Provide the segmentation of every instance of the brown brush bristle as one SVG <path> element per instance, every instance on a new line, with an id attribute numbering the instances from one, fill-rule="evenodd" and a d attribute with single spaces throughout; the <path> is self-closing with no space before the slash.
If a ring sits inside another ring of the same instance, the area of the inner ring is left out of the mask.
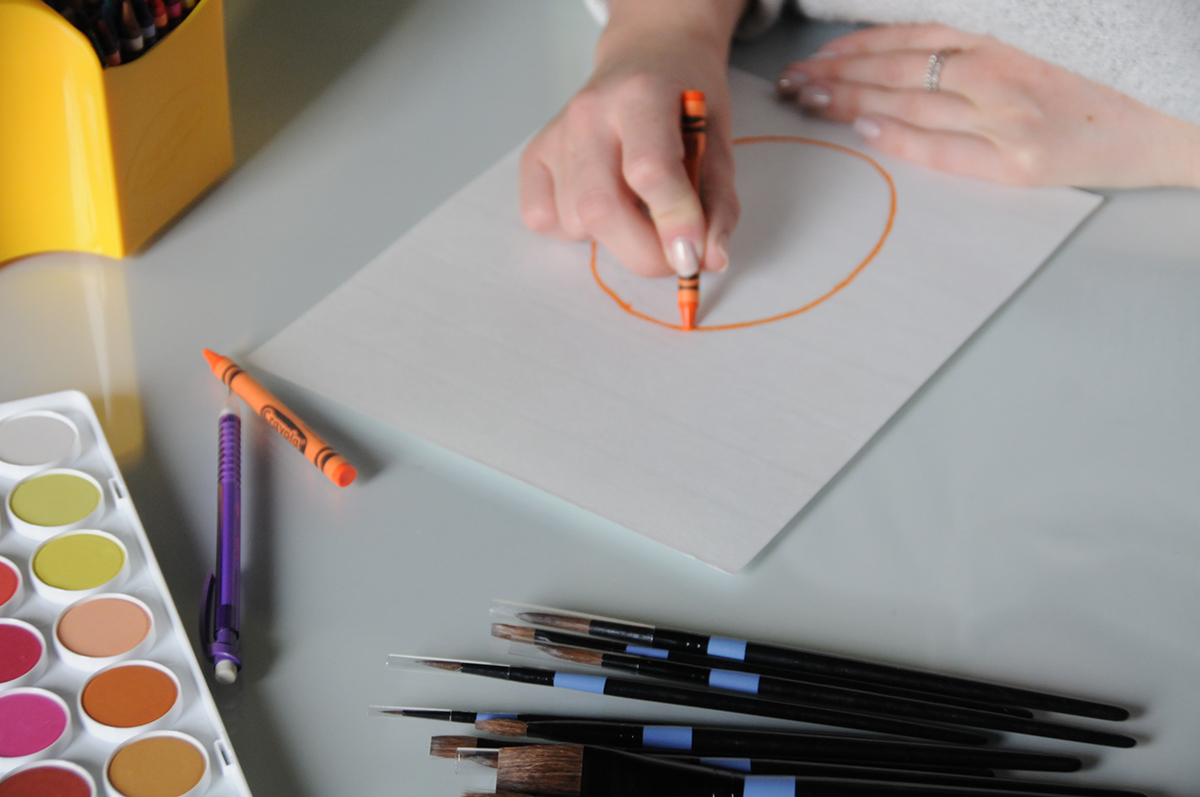
<path id="1" fill-rule="evenodd" d="M 463 797 L 531 797 L 530 795 L 514 792 L 491 792 L 469 791 L 463 793 Z"/>
<path id="2" fill-rule="evenodd" d="M 462 667 L 461 663 L 452 661 L 432 660 L 426 660 L 422 659 L 417 662 L 422 665 L 444 670 L 456 672 L 460 672 Z"/>
<path id="3" fill-rule="evenodd" d="M 478 745 L 476 737 L 466 736 L 440 735 L 431 737 L 430 748 L 430 754 L 437 757 L 448 758 L 456 758 L 458 748 L 474 748 Z"/>
<path id="4" fill-rule="evenodd" d="M 459 760 L 473 762 L 480 765 L 491 768 L 497 768 L 499 750 L 487 750 L 475 749 L 473 750 L 459 750 L 455 757 Z"/>
<path id="5" fill-rule="evenodd" d="M 538 645 L 539 649 L 558 658 L 582 664 L 598 666 L 602 664 L 602 653 L 583 649 L 570 648 L 548 645 Z"/>
<path id="6" fill-rule="evenodd" d="M 530 643 L 534 641 L 536 632 L 534 629 L 497 623 L 491 625 L 491 632 L 492 636 L 504 639 L 526 643 Z"/>
<path id="7" fill-rule="evenodd" d="M 495 720 L 476 721 L 475 726 L 478 730 L 503 736 L 516 737 L 524 737 L 526 734 L 526 723 L 518 720 L 504 719 L 499 719 Z"/>
<path id="8" fill-rule="evenodd" d="M 539 625 L 571 631 L 587 635 L 590 627 L 590 620 L 555 614 L 545 613 L 528 612 L 518 614 L 519 619 L 534 625 Z"/>
<path id="9" fill-rule="evenodd" d="M 500 751 L 496 790 L 526 792 L 557 797 L 576 797 L 580 794 L 584 748 L 570 745 L 531 745 L 526 747 L 504 748 Z"/>

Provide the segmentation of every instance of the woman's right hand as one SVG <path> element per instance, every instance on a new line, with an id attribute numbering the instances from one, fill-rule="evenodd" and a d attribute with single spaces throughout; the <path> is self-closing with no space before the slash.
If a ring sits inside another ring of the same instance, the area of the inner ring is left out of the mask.
<path id="1" fill-rule="evenodd" d="M 589 82 L 526 147 L 520 163 L 521 215 L 530 230 L 563 240 L 595 239 L 636 274 L 652 278 L 694 271 L 687 260 L 694 256 L 702 268 L 721 271 L 728 263 L 727 244 L 739 216 L 734 186 L 729 95 L 725 74 L 729 43 L 742 0 L 706 0 L 681 9 L 653 0 L 611 0 L 612 15 L 596 50 L 596 68 Z M 700 90 L 706 93 L 708 111 L 707 148 L 702 165 L 701 196 L 692 189 L 682 163 L 681 98 L 684 90 Z"/>

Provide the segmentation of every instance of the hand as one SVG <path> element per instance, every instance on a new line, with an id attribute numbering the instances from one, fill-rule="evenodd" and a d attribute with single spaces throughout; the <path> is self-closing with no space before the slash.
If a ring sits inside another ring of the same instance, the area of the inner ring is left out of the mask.
<path id="1" fill-rule="evenodd" d="M 1154 110 L 1110 88 L 1043 61 L 990 37 L 973 35 L 938 25 L 889 25 L 860 30 L 826 44 L 811 60 L 788 65 L 779 81 L 780 94 L 795 99 L 806 112 L 839 121 L 851 122 L 863 137 L 884 152 L 941 170 L 1016 185 L 1067 185 L 1110 188 L 1200 184 L 1200 128 Z M 923 86 L 930 56 L 940 50 L 955 50 L 944 61 L 936 93 Z"/>
<path id="2" fill-rule="evenodd" d="M 678 11 L 655 18 L 650 0 L 635 0 L 631 3 L 610 3 L 613 14 L 597 49 L 597 66 L 589 82 L 527 146 L 520 163 L 521 211 L 529 229 L 563 240 L 595 239 L 638 275 L 653 277 L 694 271 L 697 266 L 718 271 L 727 265 L 727 243 L 740 213 L 734 190 L 729 96 L 725 75 L 728 43 L 741 1 L 711 0 L 709 10 L 731 9 L 723 16 L 691 17 Z M 708 111 L 707 150 L 702 164 L 701 197 L 693 190 L 683 166 L 683 145 L 680 125 L 682 92 L 691 89 L 705 91 Z"/>

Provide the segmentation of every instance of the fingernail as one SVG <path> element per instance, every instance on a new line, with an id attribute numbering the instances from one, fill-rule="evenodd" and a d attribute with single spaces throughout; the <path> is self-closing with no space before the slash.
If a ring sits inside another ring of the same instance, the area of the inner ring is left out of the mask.
<path id="1" fill-rule="evenodd" d="M 840 54 L 836 49 L 827 49 L 821 48 L 810 56 L 810 60 L 829 58 L 839 56 Z"/>
<path id="2" fill-rule="evenodd" d="M 879 125 L 871 119 L 860 117 L 853 122 L 853 129 L 866 139 L 877 139 L 881 134 L 881 129 Z"/>
<path id="3" fill-rule="evenodd" d="M 830 105 L 831 101 L 831 94 L 827 89 L 819 86 L 806 86 L 800 91 L 799 98 L 800 104 L 807 107 L 826 107 Z"/>
<path id="4" fill-rule="evenodd" d="M 716 243 L 716 248 L 723 260 L 723 264 L 717 271 L 719 274 L 725 272 L 729 266 L 729 255 L 728 251 L 729 235 L 722 235 Z"/>
<path id="5" fill-rule="evenodd" d="M 681 237 L 674 240 L 670 246 L 668 253 L 668 259 L 672 267 L 680 277 L 685 277 L 693 276 L 699 272 L 699 259 L 693 242 L 685 238 Z"/>
<path id="6" fill-rule="evenodd" d="M 777 79 L 777 90 L 779 95 L 784 98 L 789 99 L 795 96 L 808 81 L 807 77 L 804 73 L 796 71 L 789 71 L 784 73 Z"/>

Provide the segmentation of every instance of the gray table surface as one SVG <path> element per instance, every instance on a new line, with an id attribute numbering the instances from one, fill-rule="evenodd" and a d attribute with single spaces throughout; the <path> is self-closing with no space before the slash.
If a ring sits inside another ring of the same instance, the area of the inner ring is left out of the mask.
<path id="1" fill-rule="evenodd" d="M 636 704 L 460 676 L 388 672 L 385 654 L 407 652 L 486 658 L 508 654 L 488 641 L 488 605 L 497 596 L 771 639 L 1121 702 L 1136 708 L 1129 727 L 1143 742 L 1131 751 L 1099 751 L 1084 779 L 1174 794 L 1200 793 L 1200 440 L 1200 193 L 1191 191 L 1117 192 L 742 575 L 726 576 L 512 480 L 264 374 L 263 379 L 362 469 L 358 483 L 339 491 L 262 425 L 249 421 L 245 457 L 245 671 L 236 687 L 213 689 L 256 795 L 452 795 L 487 778 L 426 757 L 428 736 L 457 726 L 367 717 L 373 703 L 651 715 Z M 193 617 L 214 546 L 216 417 L 223 393 L 199 356 L 204 346 L 242 358 L 360 268 L 414 223 L 542 124 L 586 78 L 597 28 L 572 0 L 356 0 L 299 7 L 277 0 L 229 0 L 227 25 L 238 168 L 143 253 L 121 263 L 61 254 L 34 258 L 0 269 L 0 401 L 71 386 L 87 390 L 108 419 L 135 500 L 184 617 Z M 791 23 L 735 53 L 735 64 L 768 77 L 832 30 Z M 1018 739 L 1024 747 L 1062 750 L 1074 746 Z M 661 717 L 701 716 L 684 710 L 659 710 Z"/>

